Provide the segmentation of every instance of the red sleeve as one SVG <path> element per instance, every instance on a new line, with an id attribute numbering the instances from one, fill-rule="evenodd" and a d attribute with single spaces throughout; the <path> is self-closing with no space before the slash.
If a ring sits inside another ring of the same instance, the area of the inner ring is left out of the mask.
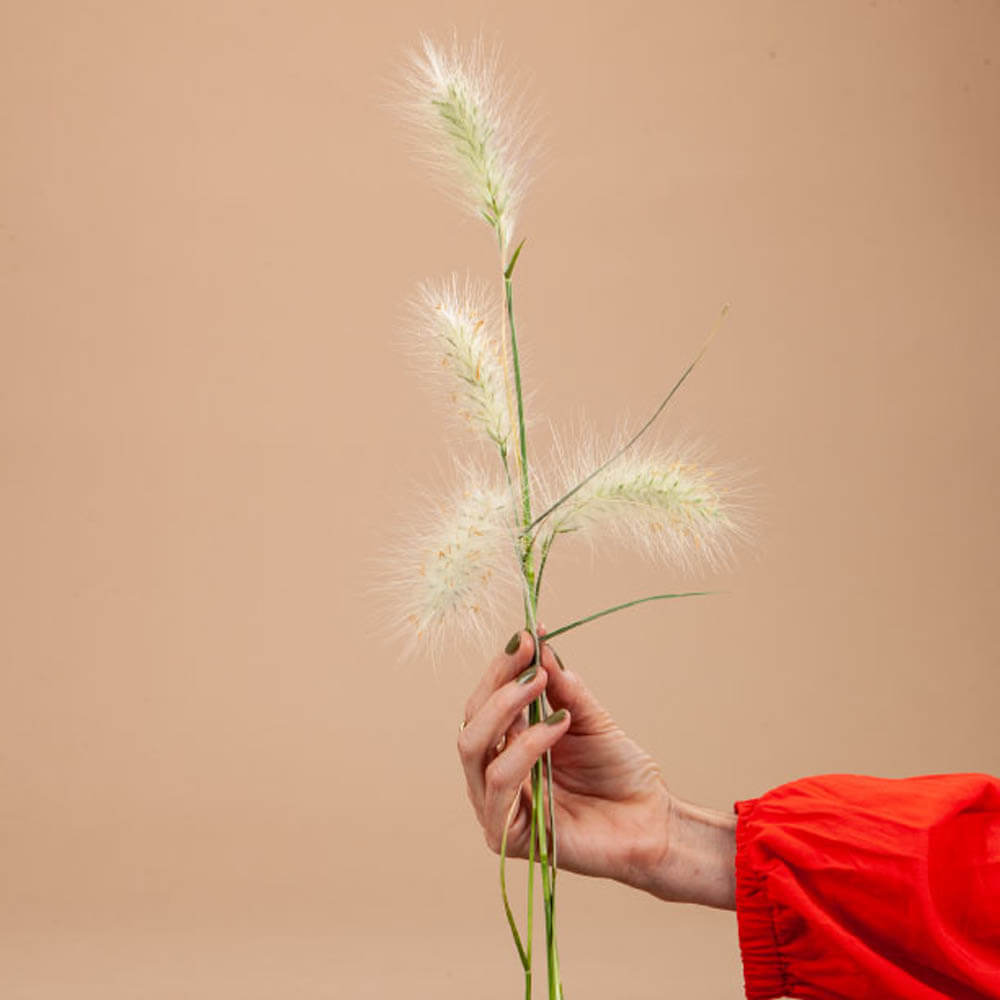
<path id="1" fill-rule="evenodd" d="M 962 774 L 891 779 L 846 775 L 813 776 L 777 788 L 757 799 L 737 802 L 736 904 L 747 999 L 790 997 L 814 1000 L 963 1000 L 1000 997 L 1000 780 L 986 775 Z"/>

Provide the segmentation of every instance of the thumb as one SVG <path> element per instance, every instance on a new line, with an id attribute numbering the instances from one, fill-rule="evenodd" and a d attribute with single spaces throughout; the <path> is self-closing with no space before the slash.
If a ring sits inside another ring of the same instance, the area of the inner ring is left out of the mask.
<path id="1" fill-rule="evenodd" d="M 599 729 L 614 724 L 610 716 L 585 685 L 579 675 L 565 667 L 555 650 L 547 643 L 542 641 L 542 664 L 547 673 L 546 695 L 549 702 L 555 710 L 567 708 L 573 720 L 571 730 L 586 730 Z"/>

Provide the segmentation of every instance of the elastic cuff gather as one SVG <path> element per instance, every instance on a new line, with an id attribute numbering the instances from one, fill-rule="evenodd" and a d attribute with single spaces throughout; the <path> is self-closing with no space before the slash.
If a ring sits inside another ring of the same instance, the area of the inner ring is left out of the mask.
<path id="1" fill-rule="evenodd" d="M 735 894 L 739 941 L 743 967 L 746 1000 L 769 1000 L 787 996 L 790 986 L 781 954 L 774 921 L 774 911 L 767 892 L 765 877 L 753 869 L 750 852 L 753 837 L 750 827 L 749 818 L 758 799 L 736 802 L 734 808 L 738 817 L 736 836 L 736 889 Z"/>

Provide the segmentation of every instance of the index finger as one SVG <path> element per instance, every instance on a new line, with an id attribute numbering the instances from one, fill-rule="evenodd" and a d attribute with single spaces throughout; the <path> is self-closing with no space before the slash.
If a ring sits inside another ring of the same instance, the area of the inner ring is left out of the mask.
<path id="1" fill-rule="evenodd" d="M 494 691 L 518 675 L 534 660 L 532 636 L 525 630 L 521 630 L 512 636 L 502 653 L 493 659 L 466 703 L 465 714 L 465 722 L 470 721 L 482 707 Z"/>

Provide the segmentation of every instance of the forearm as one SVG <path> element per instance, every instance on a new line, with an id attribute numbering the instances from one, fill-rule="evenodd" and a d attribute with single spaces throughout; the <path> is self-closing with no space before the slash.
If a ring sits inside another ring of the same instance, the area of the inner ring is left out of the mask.
<path id="1" fill-rule="evenodd" d="M 735 910 L 735 861 L 737 816 L 701 807 L 670 796 L 669 807 L 664 825 L 662 845 L 641 864 L 633 866 L 625 882 L 667 901 L 691 902 L 723 909 Z"/>

